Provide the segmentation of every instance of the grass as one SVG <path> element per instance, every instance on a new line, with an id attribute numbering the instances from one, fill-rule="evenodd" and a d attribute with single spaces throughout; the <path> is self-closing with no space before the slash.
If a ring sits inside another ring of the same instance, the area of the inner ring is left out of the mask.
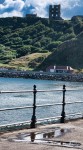
<path id="1" fill-rule="evenodd" d="M 34 70 L 38 65 L 42 63 L 47 56 L 50 55 L 50 52 L 46 53 L 35 53 L 31 54 L 18 58 L 14 59 L 10 62 L 9 62 L 8 66 L 11 67 L 16 68 L 14 69 L 27 70 Z"/>

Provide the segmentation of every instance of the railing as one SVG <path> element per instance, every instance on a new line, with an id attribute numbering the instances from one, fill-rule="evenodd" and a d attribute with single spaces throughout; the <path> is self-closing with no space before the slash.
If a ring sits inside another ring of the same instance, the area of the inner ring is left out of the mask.
<path id="1" fill-rule="evenodd" d="M 0 94 L 4 94 L 7 93 L 5 94 L 12 93 L 10 94 L 15 93 L 28 93 L 32 92 L 31 93 L 33 92 L 33 106 L 16 107 L 10 108 L 6 108 L 0 109 L 0 113 L 1 111 L 5 111 L 12 110 L 10 111 L 15 110 L 28 109 L 33 108 L 32 117 L 31 116 L 31 121 L 29 121 L 30 123 L 30 128 L 35 128 L 36 126 L 37 121 L 36 114 L 36 108 L 39 107 L 50 107 L 56 105 L 54 106 L 61 105 L 62 105 L 61 115 L 60 116 L 45 118 L 37 120 L 39 121 L 53 119 L 59 118 L 60 119 L 60 123 L 64 123 L 65 122 L 65 118 L 68 116 L 81 115 L 83 118 L 82 114 L 83 116 L 83 113 L 82 112 L 78 113 L 80 112 L 70 114 L 66 114 L 65 111 L 65 105 L 71 105 L 81 103 L 83 103 L 83 101 L 67 102 L 65 100 L 66 87 L 67 86 L 63 85 L 63 89 L 61 90 L 38 90 L 36 89 L 36 85 L 34 85 L 33 88 L 33 90 L 16 91 L 0 91 Z M 46 104 L 40 105 L 36 105 L 36 94 L 39 92 L 43 92 L 41 93 L 46 92 L 56 92 L 54 91 L 58 92 L 58 91 L 62 92 L 63 96 L 62 102 L 60 103 Z M 76 90 L 66 90 L 69 92 L 74 91 L 74 92 L 79 90 L 74 89 Z"/>

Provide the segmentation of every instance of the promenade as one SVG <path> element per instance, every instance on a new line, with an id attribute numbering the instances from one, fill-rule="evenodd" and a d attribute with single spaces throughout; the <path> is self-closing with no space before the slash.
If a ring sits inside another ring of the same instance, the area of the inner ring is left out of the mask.
<path id="1" fill-rule="evenodd" d="M 38 127 L 34 129 L 26 129 L 12 132 L 4 133 L 0 133 L 0 150 L 76 150 L 78 149 L 83 150 L 83 119 L 77 119 L 79 120 L 70 121 L 66 123 L 60 124 L 52 124 L 40 126 L 36 126 Z"/>

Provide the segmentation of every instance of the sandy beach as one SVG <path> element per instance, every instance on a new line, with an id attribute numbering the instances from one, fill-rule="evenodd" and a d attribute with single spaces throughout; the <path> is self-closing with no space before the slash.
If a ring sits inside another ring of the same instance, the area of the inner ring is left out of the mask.
<path id="1" fill-rule="evenodd" d="M 79 120 L 72 121 L 66 122 L 68 123 L 47 125 L 41 126 L 36 127 L 38 128 L 32 129 L 25 129 L 17 131 L 5 133 L 1 133 L 0 136 L 0 150 L 70 150 L 75 150 L 79 149 L 83 150 L 83 119 L 77 119 Z"/>

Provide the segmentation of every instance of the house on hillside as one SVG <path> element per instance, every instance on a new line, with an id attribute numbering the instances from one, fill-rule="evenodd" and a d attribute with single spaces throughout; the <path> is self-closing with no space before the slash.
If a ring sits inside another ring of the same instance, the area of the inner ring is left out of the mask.
<path id="1" fill-rule="evenodd" d="M 68 66 L 57 66 L 53 65 L 51 66 L 50 66 L 46 68 L 46 72 L 59 73 L 73 73 L 74 71 L 74 69 L 72 67 Z"/>

